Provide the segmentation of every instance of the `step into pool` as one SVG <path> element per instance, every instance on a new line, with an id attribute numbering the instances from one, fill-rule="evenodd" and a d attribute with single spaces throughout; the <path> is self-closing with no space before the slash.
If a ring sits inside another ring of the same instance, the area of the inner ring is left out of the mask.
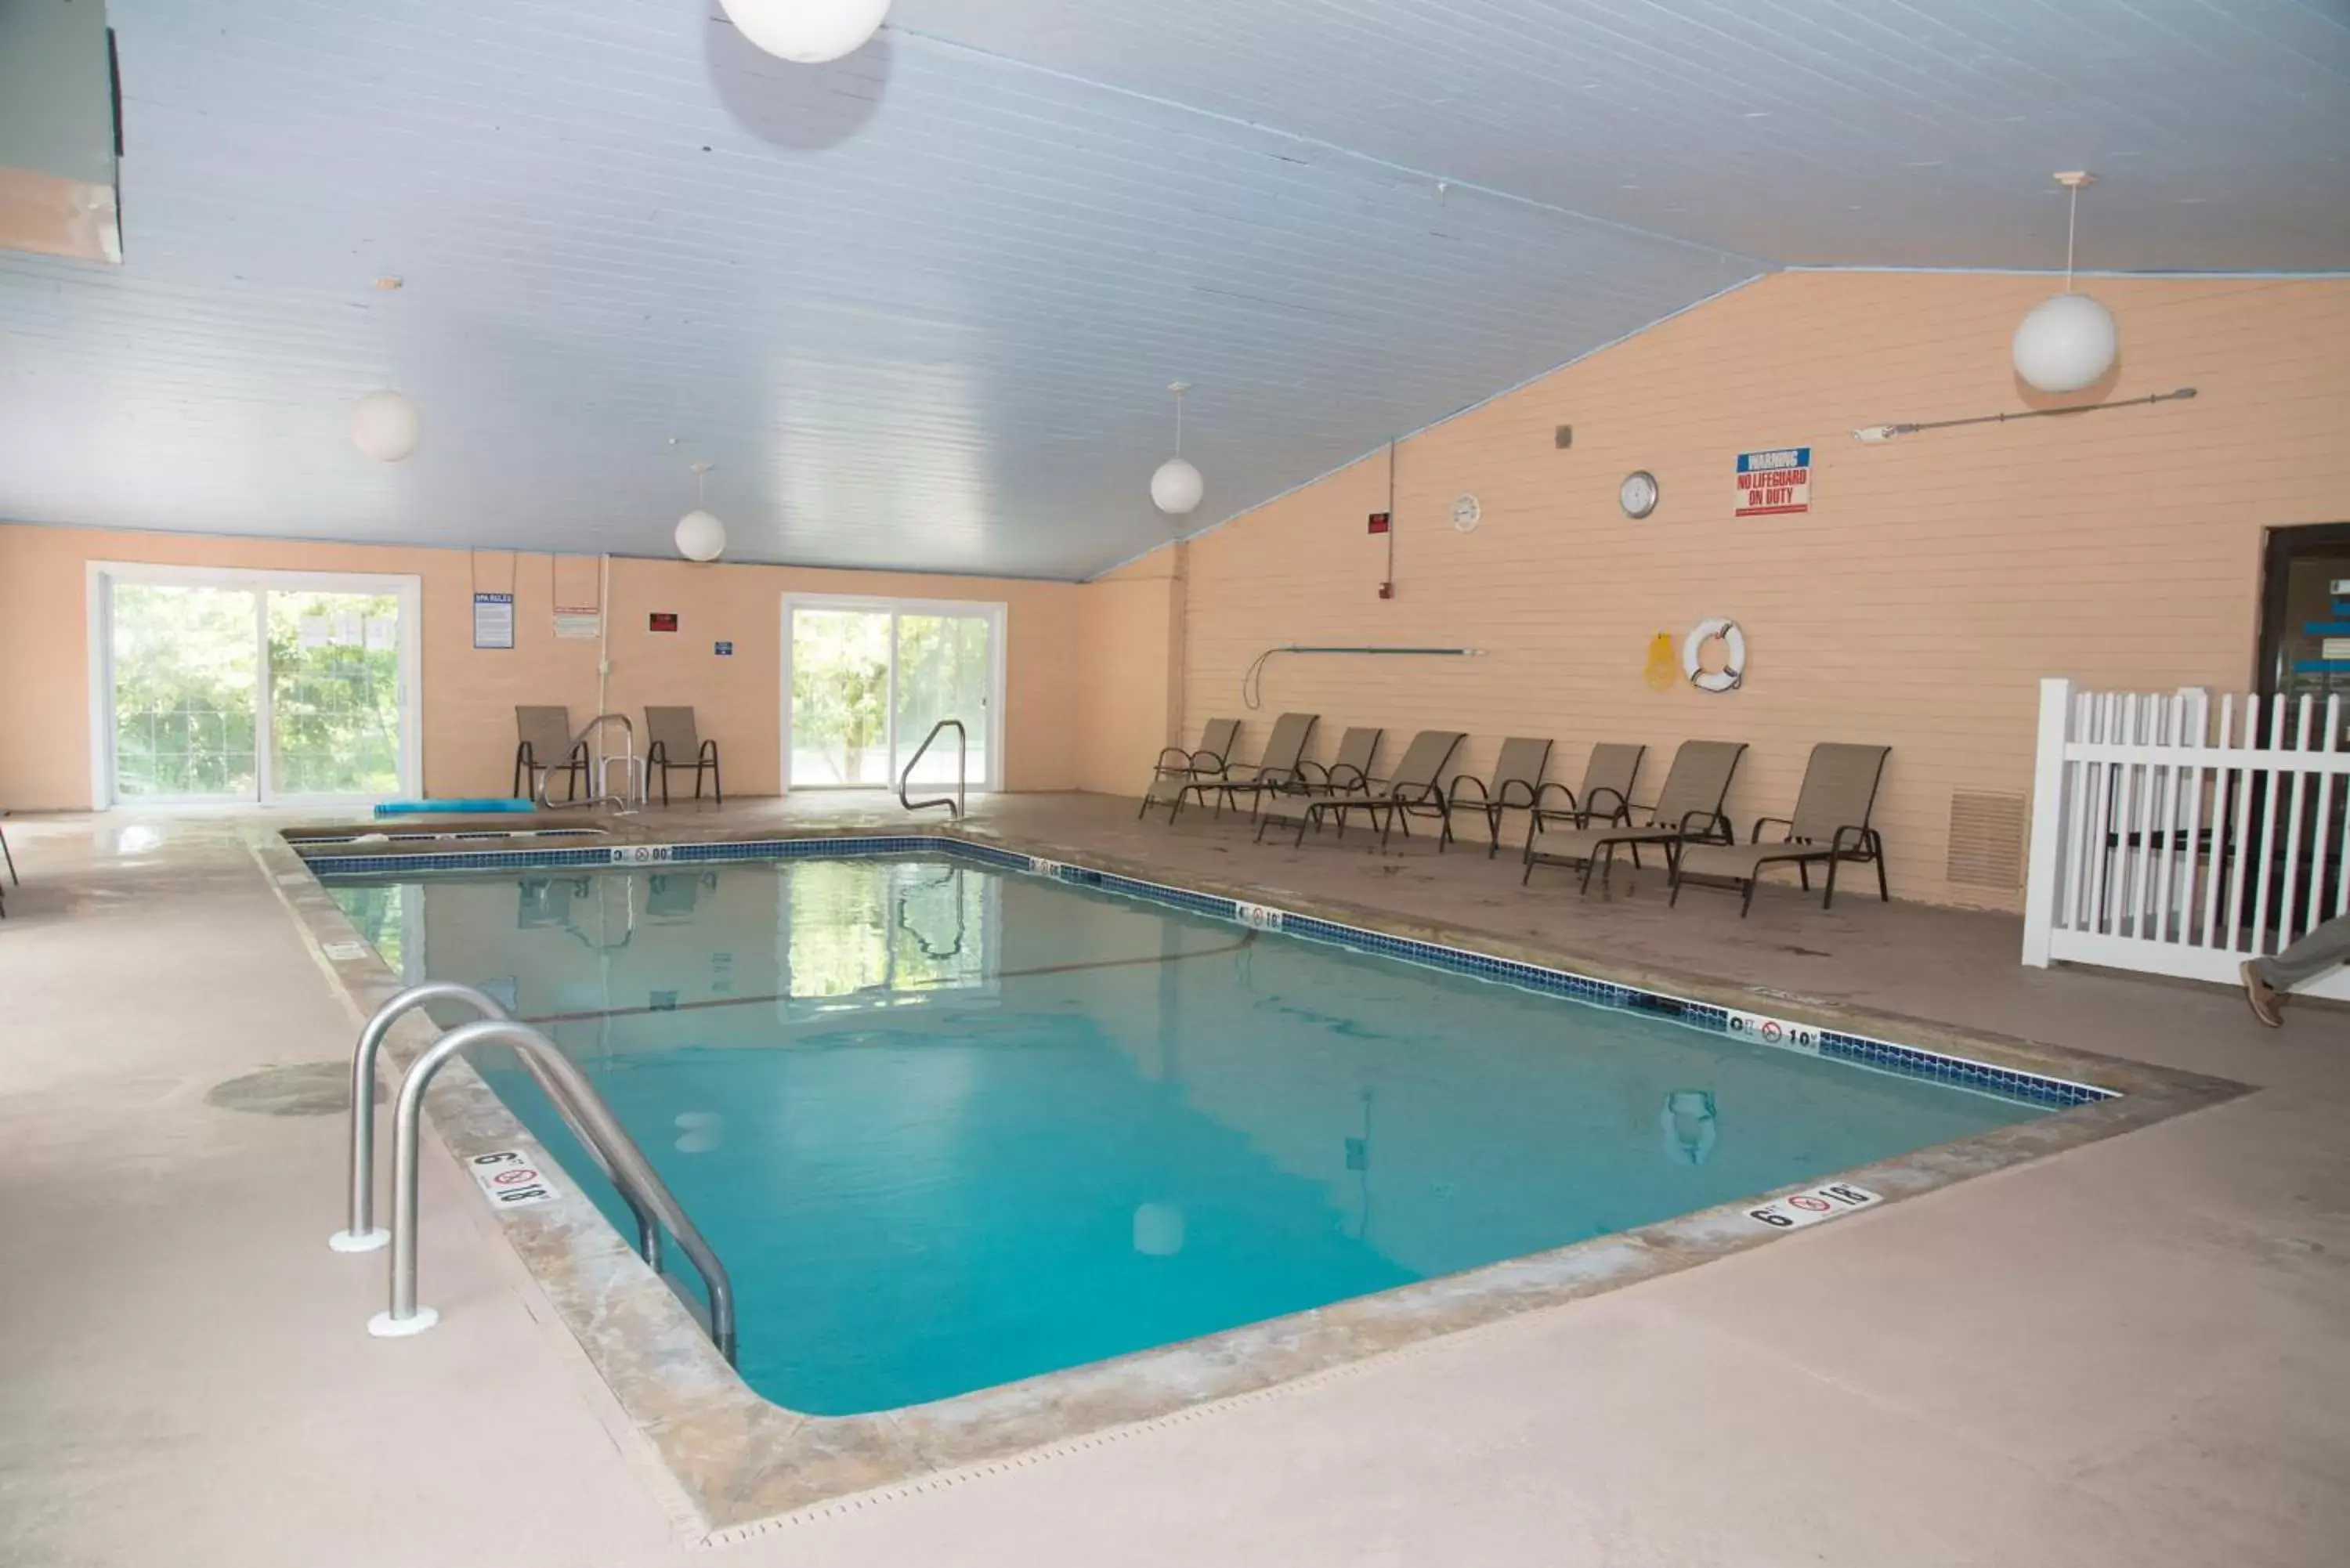
<path id="1" fill-rule="evenodd" d="M 889 1410 L 1170 1344 L 1638 1227 L 2048 1114 L 2050 1098 L 1794 1051 L 1640 1010 L 1601 1005 L 956 857 L 906 855 L 600 868 L 546 867 L 328 879 L 338 901 L 396 971 L 480 986 L 549 1034 L 585 1069 L 728 1264 L 738 1297 L 743 1377 L 775 1403 L 816 1416 Z M 525 1075 L 493 1054 L 483 1075 L 625 1235 L 629 1218 Z"/>

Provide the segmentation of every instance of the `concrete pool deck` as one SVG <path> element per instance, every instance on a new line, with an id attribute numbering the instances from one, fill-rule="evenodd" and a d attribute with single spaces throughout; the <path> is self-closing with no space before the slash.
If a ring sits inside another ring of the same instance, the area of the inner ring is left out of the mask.
<path id="1" fill-rule="evenodd" d="M 983 803 L 979 824 L 1191 874 L 1394 910 L 1587 959 L 1695 971 L 1791 993 L 2234 1078 L 2262 1092 L 1726 1259 L 1039 1461 L 795 1524 L 716 1552 L 748 1563 L 1926 1562 L 2333 1562 L 2350 1517 L 2350 1012 L 2304 1007 L 2282 1035 L 2260 1030 L 2233 994 L 2095 973 L 2021 970 L 2012 919 L 1849 900 L 1831 914 L 1774 888 L 1742 927 L 1733 898 L 1691 892 L 1668 915 L 1656 873 L 1583 905 L 1563 874 L 1521 892 L 1513 866 L 1462 853 L 1255 846 L 1228 821 L 1134 824 L 1131 802 L 1035 795 Z M 242 840 L 239 817 L 14 819 L 10 836 L 29 876 L 0 929 L 8 1049 L 0 1052 L 0 1210 L 21 1267 L 0 1284 L 0 1556 L 11 1562 L 660 1563 L 687 1557 L 633 1430 L 446 1158 L 426 1161 L 428 1211 L 468 1216 L 424 1231 L 435 1298 L 464 1318 L 412 1343 L 367 1339 L 380 1272 L 336 1267 L 321 1243 L 338 1202 L 339 1117 L 251 1116 L 206 1105 L 206 1089 L 263 1065 L 343 1057 L 354 1025 Z M 807 798 L 654 818 L 748 825 L 861 811 L 854 800 Z"/>

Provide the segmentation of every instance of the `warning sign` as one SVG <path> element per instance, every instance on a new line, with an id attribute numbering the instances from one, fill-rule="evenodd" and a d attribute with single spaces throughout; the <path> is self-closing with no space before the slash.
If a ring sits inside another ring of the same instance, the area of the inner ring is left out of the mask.
<path id="1" fill-rule="evenodd" d="M 1831 1183 L 1747 1210 L 1747 1216 L 1757 1222 L 1779 1230 L 1804 1227 L 1883 1200 L 1880 1193 L 1847 1182 Z"/>
<path id="2" fill-rule="evenodd" d="M 501 1209 L 532 1205 L 552 1200 L 557 1194 L 536 1163 L 520 1150 L 506 1150 L 475 1156 L 468 1162 L 476 1181 L 494 1208 Z"/>
<path id="3" fill-rule="evenodd" d="M 1736 460 L 1736 517 L 1808 512 L 1813 449 L 1806 447 L 1740 453 Z"/>

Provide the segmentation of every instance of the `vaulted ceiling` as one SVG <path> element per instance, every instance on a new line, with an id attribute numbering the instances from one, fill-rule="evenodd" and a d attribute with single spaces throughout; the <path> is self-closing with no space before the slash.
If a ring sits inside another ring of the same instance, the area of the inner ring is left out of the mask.
<path id="1" fill-rule="evenodd" d="M 112 0 L 125 100 L 120 267 L 0 253 L 0 518 L 361 540 L 662 554 L 701 460 L 737 558 L 1079 577 L 1171 536 L 1146 483 L 1173 444 L 1168 382 L 1189 380 L 1184 446 L 1209 479 L 1195 529 L 1776 265 L 2042 267 L 2061 263 L 2065 213 L 2050 171 L 2089 167 L 2081 264 L 2117 270 L 2350 269 L 2350 26 L 2337 0 L 899 0 L 879 39 L 834 67 L 790 67 L 754 51 L 706 0 L 413 0 L 388 7 L 310 0 Z M 345 434 L 351 400 L 384 384 L 411 392 L 427 421 L 422 449 L 392 466 L 359 457 Z"/>

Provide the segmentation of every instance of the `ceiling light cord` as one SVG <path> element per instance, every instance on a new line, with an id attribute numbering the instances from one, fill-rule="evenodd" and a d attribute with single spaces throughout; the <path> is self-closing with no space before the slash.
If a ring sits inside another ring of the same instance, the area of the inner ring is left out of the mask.
<path id="1" fill-rule="evenodd" d="M 2079 186 L 2074 184 L 2068 187 L 2068 222 L 2065 293 L 2074 292 L 2074 252 Z"/>

